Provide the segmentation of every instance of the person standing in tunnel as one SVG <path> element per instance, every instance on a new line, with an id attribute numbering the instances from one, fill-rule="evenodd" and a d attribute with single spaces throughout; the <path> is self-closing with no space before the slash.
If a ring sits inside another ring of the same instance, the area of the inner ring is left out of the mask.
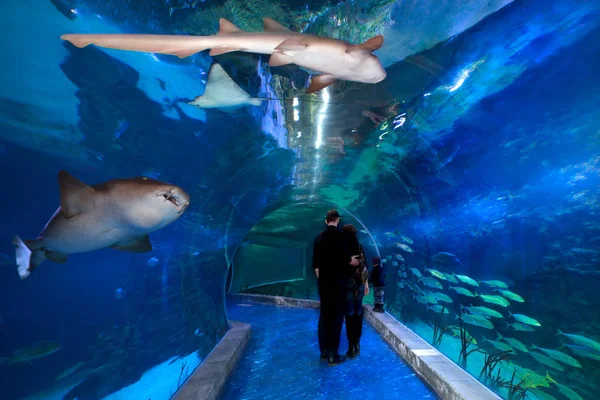
<path id="1" fill-rule="evenodd" d="M 357 356 L 360 352 L 360 339 L 362 335 L 363 309 L 362 303 L 364 296 L 368 295 L 369 291 L 368 282 L 368 271 L 364 249 L 360 244 L 357 237 L 357 230 L 353 224 L 347 224 L 342 228 L 347 237 L 349 247 L 352 254 L 359 254 L 359 266 L 348 268 L 348 284 L 346 300 L 346 313 L 345 317 L 346 325 L 346 331 L 348 342 L 348 350 L 346 355 L 351 358 Z"/>
<path id="2" fill-rule="evenodd" d="M 359 265 L 358 254 L 352 254 L 348 245 L 347 236 L 338 228 L 340 217 L 336 209 L 328 210 L 325 222 L 328 226 L 316 236 L 313 245 L 313 266 L 318 282 L 318 289 L 320 300 L 320 311 L 318 327 L 318 336 L 321 355 L 321 360 L 328 360 L 330 366 L 344 362 L 346 357 L 339 355 L 339 346 L 346 308 L 346 301 L 348 286 L 348 270 L 351 266 L 355 267 Z"/>

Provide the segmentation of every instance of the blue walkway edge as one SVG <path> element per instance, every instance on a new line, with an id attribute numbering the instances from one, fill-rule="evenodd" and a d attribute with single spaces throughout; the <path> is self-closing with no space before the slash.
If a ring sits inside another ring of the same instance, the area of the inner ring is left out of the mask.
<path id="1" fill-rule="evenodd" d="M 371 325 L 365 321 L 361 343 L 361 355 L 335 367 L 328 367 L 327 362 L 320 362 L 317 335 L 318 310 L 307 305 L 277 306 L 273 304 L 261 304 L 259 298 L 252 299 L 239 296 L 228 300 L 228 318 L 250 324 L 253 328 L 248 344 L 238 364 L 230 376 L 221 398 L 226 400 L 239 399 L 371 399 L 401 398 L 406 400 L 417 399 L 435 399 L 439 398 L 383 339 Z M 348 345 L 343 331 L 340 353 L 345 353 Z"/>

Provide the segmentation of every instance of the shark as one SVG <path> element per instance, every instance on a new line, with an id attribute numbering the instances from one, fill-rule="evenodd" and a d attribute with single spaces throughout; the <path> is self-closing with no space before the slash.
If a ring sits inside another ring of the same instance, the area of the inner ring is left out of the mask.
<path id="1" fill-rule="evenodd" d="M 148 234 L 162 228 L 178 219 L 190 204 L 190 196 L 180 187 L 145 177 L 113 179 L 103 183 L 89 186 L 78 180 L 66 171 L 62 169 L 58 175 L 58 183 L 60 191 L 60 206 L 36 239 L 23 241 L 15 235 L 12 242 L 15 247 L 17 269 L 21 279 L 27 278 L 34 269 L 47 259 L 57 263 L 66 263 L 68 254 L 88 252 L 108 248 L 140 253 L 152 251 L 152 246 Z"/>
<path id="2" fill-rule="evenodd" d="M 270 55 L 269 66 L 274 67 L 294 64 L 313 74 L 306 92 L 314 93 L 332 84 L 337 80 L 342 80 L 374 84 L 383 81 L 388 75 L 379 60 L 373 53 L 382 47 L 384 40 L 383 35 L 378 35 L 360 44 L 355 45 L 342 40 L 292 31 L 270 18 L 263 18 L 264 32 L 250 32 L 244 31 L 223 17 L 219 21 L 219 31 L 216 35 L 206 36 L 135 34 L 64 34 L 60 38 L 80 48 L 93 44 L 100 47 L 123 50 L 173 55 L 184 58 L 210 48 L 210 57 L 236 51 Z"/>
<path id="3" fill-rule="evenodd" d="M 264 99 L 257 98 L 253 98 L 238 85 L 225 71 L 221 65 L 215 62 L 212 65 L 209 71 L 204 93 L 187 104 L 200 108 L 217 108 L 225 112 L 231 112 L 236 109 L 247 106 L 259 106 Z"/>

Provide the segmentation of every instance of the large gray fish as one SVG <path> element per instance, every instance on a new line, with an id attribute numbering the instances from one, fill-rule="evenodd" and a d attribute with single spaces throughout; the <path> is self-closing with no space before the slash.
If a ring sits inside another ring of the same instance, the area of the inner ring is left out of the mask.
<path id="1" fill-rule="evenodd" d="M 16 258 L 19 276 L 24 279 L 38 266 L 47 259 L 59 263 L 65 263 L 68 254 L 88 252 L 109 247 L 120 250 L 141 253 L 153 250 L 148 234 L 165 226 L 179 218 L 189 205 L 190 197 L 184 190 L 176 186 L 144 177 L 111 180 L 105 183 L 89 186 L 79 181 L 64 170 L 59 172 L 58 177 L 60 192 L 60 206 L 51 218 L 37 239 L 23 241 L 16 235 L 13 240 L 16 250 Z"/>
<path id="2" fill-rule="evenodd" d="M 263 18 L 265 32 L 245 32 L 224 18 L 219 21 L 220 29 L 217 35 L 204 36 L 134 34 L 65 34 L 60 37 L 79 47 L 84 47 L 90 44 L 106 48 L 175 55 L 184 58 L 210 48 L 211 56 L 237 51 L 271 55 L 268 65 L 275 66 L 295 64 L 308 70 L 322 73 L 312 77 L 307 93 L 319 91 L 339 79 L 343 80 L 367 83 L 378 83 L 386 78 L 386 73 L 378 58 L 372 54 L 383 45 L 383 35 L 376 36 L 361 44 L 355 45 L 341 40 L 291 31 L 270 18 Z"/>

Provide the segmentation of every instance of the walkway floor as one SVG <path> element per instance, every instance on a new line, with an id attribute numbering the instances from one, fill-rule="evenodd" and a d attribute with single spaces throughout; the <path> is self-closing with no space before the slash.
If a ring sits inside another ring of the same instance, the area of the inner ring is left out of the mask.
<path id="1" fill-rule="evenodd" d="M 401 399 L 405 400 L 438 398 L 384 341 L 380 335 L 365 321 L 361 343 L 361 356 L 337 366 L 328 367 L 326 362 L 320 362 L 317 335 L 318 310 L 249 303 L 245 304 L 228 298 L 228 315 L 230 319 L 252 324 L 251 338 L 244 353 L 226 386 L 223 400 L 282 399 L 346 399 L 368 400 Z M 347 351 L 347 341 L 343 330 L 340 353 Z"/>

